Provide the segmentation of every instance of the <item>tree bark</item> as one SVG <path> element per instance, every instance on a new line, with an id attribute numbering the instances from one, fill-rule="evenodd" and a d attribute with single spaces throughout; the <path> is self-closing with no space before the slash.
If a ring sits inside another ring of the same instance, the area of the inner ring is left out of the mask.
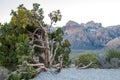
<path id="1" fill-rule="evenodd" d="M 59 47 L 59 43 L 57 43 L 56 48 L 54 51 L 54 55 L 52 52 L 53 56 L 52 54 L 50 61 L 50 65 L 52 65 L 53 62 L 57 53 L 58 52 L 56 52 Z"/>
<path id="2" fill-rule="evenodd" d="M 45 59 L 40 55 L 41 54 L 37 52 L 36 54 L 39 58 L 39 62 L 41 63 L 45 63 Z"/>
<path id="3" fill-rule="evenodd" d="M 43 51 L 44 57 L 43 57 L 38 53 L 35 54 L 39 57 L 39 62 L 42 62 L 43 63 L 45 68 L 49 68 L 52 67 L 53 63 L 54 60 L 57 53 L 56 51 L 57 51 L 59 47 L 59 43 L 57 43 L 56 47 L 53 51 L 54 40 L 55 39 L 51 40 L 51 47 L 50 49 L 49 39 L 48 35 L 47 28 L 42 26 L 41 22 L 39 21 L 38 23 L 40 27 L 36 29 L 35 30 L 32 35 L 31 39 L 33 39 L 31 41 L 33 49 L 36 47 L 43 49 Z M 62 68 L 62 64 L 63 56 L 60 55 L 58 58 L 58 63 L 56 67 L 57 71 L 59 72 Z M 41 30 L 40 34 L 37 34 L 38 30 Z M 40 44 L 34 44 L 34 41 L 38 42 Z M 29 65 L 30 66 L 33 64 Z M 36 65 L 35 63 L 34 65 Z"/>

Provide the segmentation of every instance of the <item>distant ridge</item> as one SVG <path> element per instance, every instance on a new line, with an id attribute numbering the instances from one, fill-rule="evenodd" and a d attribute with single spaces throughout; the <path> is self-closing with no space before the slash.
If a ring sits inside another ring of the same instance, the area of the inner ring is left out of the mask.
<path id="1" fill-rule="evenodd" d="M 69 40 L 71 44 L 71 48 L 74 49 L 96 49 L 108 47 L 108 48 L 111 47 L 109 44 L 114 44 L 114 42 L 116 45 L 117 46 L 118 46 L 117 43 L 120 44 L 120 41 L 118 41 L 115 43 L 117 41 L 115 41 L 111 41 L 114 40 L 116 38 L 120 37 L 120 25 L 105 27 L 103 27 L 101 23 L 97 23 L 93 21 L 90 21 L 86 23 L 82 23 L 80 24 L 74 21 L 71 20 L 67 22 L 65 26 L 62 27 L 62 28 L 64 31 L 65 32 L 64 39 L 68 39 Z M 120 47 L 115 47 L 115 48 L 119 48 Z"/>

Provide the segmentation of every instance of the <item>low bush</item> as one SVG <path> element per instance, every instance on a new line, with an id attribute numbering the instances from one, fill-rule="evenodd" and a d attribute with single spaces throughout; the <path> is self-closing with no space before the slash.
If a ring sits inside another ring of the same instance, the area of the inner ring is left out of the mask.
<path id="1" fill-rule="evenodd" d="M 110 68 L 119 68 L 120 66 L 120 50 L 113 49 L 109 49 L 107 52 L 106 56 L 106 60 L 110 66 Z"/>
<path id="2" fill-rule="evenodd" d="M 113 58 L 117 58 L 120 59 L 120 51 L 115 49 L 109 49 L 107 52 L 107 59 L 106 57 L 107 61 L 109 61 Z"/>
<path id="3" fill-rule="evenodd" d="M 76 60 L 76 64 L 74 65 L 84 64 L 82 65 L 87 65 L 91 62 L 92 62 L 91 66 L 87 67 L 90 68 L 98 68 L 99 66 L 97 58 L 95 54 L 85 53 L 87 54 L 82 54 L 78 56 L 78 60 Z"/>
<path id="4" fill-rule="evenodd" d="M 12 72 L 9 77 L 9 80 L 21 80 L 22 77 L 20 73 L 18 72 Z"/>
<path id="5" fill-rule="evenodd" d="M 110 49 L 108 50 L 107 50 L 106 54 L 99 54 L 98 57 L 99 64 L 102 65 L 99 67 L 104 68 L 119 68 L 120 66 L 120 51 L 115 49 Z"/>
<path id="6" fill-rule="evenodd" d="M 9 79 L 10 80 L 28 80 L 34 77 L 35 77 L 36 73 L 37 74 L 36 70 L 32 67 L 26 66 L 27 67 L 22 67 L 22 68 L 15 71 L 16 72 L 11 72 Z"/>

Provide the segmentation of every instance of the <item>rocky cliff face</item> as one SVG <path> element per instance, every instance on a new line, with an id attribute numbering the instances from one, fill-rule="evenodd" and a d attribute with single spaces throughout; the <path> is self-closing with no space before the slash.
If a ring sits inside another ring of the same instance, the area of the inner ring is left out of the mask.
<path id="1" fill-rule="evenodd" d="M 110 40 L 106 45 L 107 47 L 112 48 L 120 49 L 120 37 L 117 37 L 117 38 Z"/>
<path id="2" fill-rule="evenodd" d="M 74 49 L 97 49 L 107 47 L 105 46 L 109 47 L 108 42 L 120 36 L 120 25 L 115 26 L 111 26 L 104 28 L 101 23 L 95 23 L 94 21 L 86 22 L 88 23 L 83 23 L 79 24 L 73 21 L 68 21 L 64 27 L 63 25 L 63 28 L 61 29 L 63 29 L 65 33 L 64 38 L 69 40 L 71 44 L 71 48 Z M 114 44 L 114 41 L 113 41 L 111 42 L 110 42 L 110 44 Z"/>

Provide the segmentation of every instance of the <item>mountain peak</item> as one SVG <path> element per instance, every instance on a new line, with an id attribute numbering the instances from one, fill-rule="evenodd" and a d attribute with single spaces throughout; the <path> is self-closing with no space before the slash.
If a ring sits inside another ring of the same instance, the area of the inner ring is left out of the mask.
<path id="1" fill-rule="evenodd" d="M 95 24 L 95 23 L 92 19 L 91 21 L 89 21 L 85 24 Z"/>
<path id="2" fill-rule="evenodd" d="M 97 49 L 102 48 L 113 45 L 113 43 L 116 47 L 115 43 L 116 41 L 116 44 L 120 42 L 119 38 L 116 37 L 120 37 L 120 27 L 119 25 L 110 27 L 110 28 L 108 27 L 104 28 L 101 23 L 97 23 L 93 21 L 90 21 L 86 23 L 82 23 L 80 24 L 76 22 L 69 20 L 71 21 L 68 21 L 64 27 L 61 29 L 63 29 L 65 33 L 64 38 L 69 40 L 71 44 L 71 48 L 74 49 Z M 118 47 L 120 46 L 119 44 Z M 116 40 L 113 40 L 114 39 Z"/>
<path id="3" fill-rule="evenodd" d="M 87 22 L 85 26 L 88 28 L 97 28 L 95 29 L 102 27 L 102 24 L 101 23 L 97 23 L 93 21 L 88 21 L 90 22 Z"/>
<path id="4" fill-rule="evenodd" d="M 77 22 L 70 20 L 66 23 L 66 26 L 78 26 L 79 24 Z"/>

